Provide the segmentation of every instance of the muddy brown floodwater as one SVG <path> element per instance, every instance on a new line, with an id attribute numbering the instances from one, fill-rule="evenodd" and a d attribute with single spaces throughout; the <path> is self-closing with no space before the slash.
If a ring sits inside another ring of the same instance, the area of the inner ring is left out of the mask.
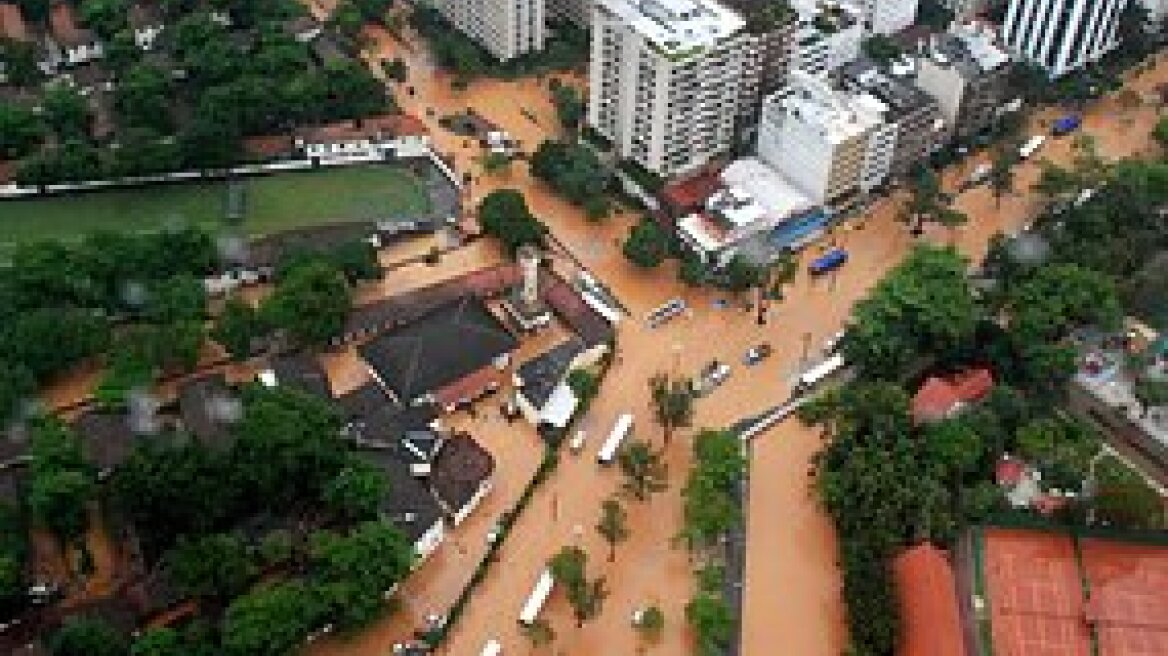
<path id="1" fill-rule="evenodd" d="M 399 105 L 428 124 L 436 149 L 452 158 L 458 173 L 476 177 L 465 197 L 470 204 L 501 186 L 521 189 L 533 209 L 571 253 L 611 287 L 632 314 L 618 328 L 619 354 L 598 398 L 579 424 L 589 437 L 581 455 L 564 454 L 559 468 L 534 496 L 440 653 L 456 656 L 475 656 L 489 638 L 501 641 L 505 654 L 524 654 L 530 649 L 515 619 L 547 559 L 564 545 L 578 544 L 590 554 L 590 571 L 607 577 L 611 592 L 598 619 L 576 629 L 563 593 L 555 593 L 542 613 L 558 634 L 550 654 L 636 654 L 641 646 L 629 620 L 633 610 L 651 603 L 663 609 L 667 623 L 660 642 L 646 653 L 672 656 L 693 653 L 692 637 L 685 626 L 684 605 L 692 594 L 691 562 L 672 542 L 681 525 L 681 487 L 688 467 L 691 431 L 681 431 L 666 448 L 671 487 L 646 503 L 628 503 L 632 535 L 618 547 L 615 562 L 606 562 L 607 548 L 594 529 L 601 501 L 618 491 L 619 472 L 597 466 L 594 452 L 619 413 L 633 411 L 637 436 L 661 445 L 661 433 L 651 422 L 647 378 L 662 370 L 692 375 L 713 357 L 732 364 L 730 381 L 697 404 L 694 426 L 722 426 L 782 402 L 799 371 L 818 356 L 824 339 L 838 330 L 853 305 L 914 243 L 896 219 L 898 199 L 882 199 L 853 227 L 839 230 L 828 241 L 849 249 L 852 259 L 837 274 L 812 280 L 803 271 L 762 327 L 736 303 L 718 310 L 715 300 L 737 300 L 709 290 L 689 290 L 678 285 L 674 262 L 650 272 L 635 269 L 621 257 L 618 245 L 637 216 L 626 212 L 594 224 L 532 177 L 520 161 L 501 176 L 481 172 L 479 147 L 441 129 L 438 117 L 471 108 L 521 139 L 526 152 L 559 133 L 545 80 L 479 80 L 460 92 L 451 88 L 449 75 L 435 69 L 422 42 L 405 26 L 400 41 L 381 28 L 367 28 L 369 63 L 400 56 L 409 66 L 409 82 L 391 85 Z M 846 642 L 832 527 L 808 491 L 807 461 L 819 446 L 816 432 L 790 422 L 756 438 L 752 446 L 742 653 L 746 656 L 835 656 Z M 448 420 L 481 440 L 498 461 L 495 488 L 482 505 L 401 588 L 405 607 L 356 637 L 320 641 L 305 650 L 310 656 L 386 656 L 394 642 L 407 638 L 427 613 L 442 612 L 468 577 L 499 514 L 512 505 L 538 464 L 541 445 L 530 426 L 504 423 L 489 401 L 475 419 L 461 414 Z M 971 216 L 970 224 L 954 230 L 930 229 L 923 239 L 954 244 L 977 258 L 994 232 L 1016 230 L 1033 211 L 1035 201 L 1028 188 L 1037 175 L 1037 164 L 1018 166 L 1016 192 L 997 204 L 985 188 L 962 194 L 956 205 Z M 1110 158 L 1147 151 L 1155 107 L 1121 110 L 1109 100 L 1087 112 L 1083 131 L 1097 137 L 1101 153 Z M 361 290 L 362 301 L 402 291 L 498 261 L 498 252 L 482 243 L 444 256 L 436 267 L 412 264 L 393 270 L 382 285 Z M 349 351 L 324 358 L 339 392 L 363 383 L 367 375 Z M 647 329 L 641 320 L 650 309 L 673 297 L 686 298 L 693 311 L 660 329 Z M 49 395 L 57 405 L 83 394 L 92 383 L 92 373 L 56 385 Z M 757 367 L 742 366 L 744 350 L 766 340 L 776 353 Z M 1049 142 L 1039 156 L 1066 163 L 1070 138 Z M 1135 84 L 1145 93 L 1164 80 L 1164 65 Z M 317 16 L 336 4 L 330 0 L 306 0 Z M 968 162 L 945 176 L 950 185 L 975 164 Z M 409 249 L 386 257 L 395 261 L 418 253 Z M 232 378 L 250 376 L 250 367 L 238 367 Z M 804 261 L 821 251 L 817 245 L 804 254 Z M 525 354 L 539 350 L 535 343 L 524 345 Z M 1049 120 L 1058 113 L 1047 110 L 1039 118 Z"/>

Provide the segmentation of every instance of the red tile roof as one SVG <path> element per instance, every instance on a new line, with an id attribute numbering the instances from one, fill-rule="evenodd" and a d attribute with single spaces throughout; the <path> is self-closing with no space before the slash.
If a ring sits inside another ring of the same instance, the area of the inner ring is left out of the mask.
<path id="1" fill-rule="evenodd" d="M 985 397 L 994 385 L 992 375 L 987 369 L 979 368 L 966 371 L 944 378 L 934 376 L 927 379 L 914 396 L 912 403 L 912 413 L 915 420 L 919 422 L 940 420 L 955 410 L 960 404 L 975 402 Z"/>
<path id="2" fill-rule="evenodd" d="M 53 5 L 50 15 L 50 23 L 52 34 L 60 44 L 66 47 L 72 47 L 87 44 L 93 41 L 93 36 L 91 32 L 79 26 L 73 7 L 68 2 L 60 1 Z"/>
<path id="3" fill-rule="evenodd" d="M 923 544 L 903 551 L 892 563 L 901 610 L 901 623 L 897 656 L 962 656 L 966 654 L 958 603 L 956 585 L 953 570 L 944 552 L 930 544 Z"/>
<path id="4" fill-rule="evenodd" d="M 685 213 L 701 207 L 704 203 L 722 184 L 717 170 L 699 174 L 693 177 L 668 184 L 660 191 L 660 197 L 673 211 Z"/>
<path id="5" fill-rule="evenodd" d="M 1003 456 L 996 465 L 995 470 L 995 479 L 998 485 L 1011 486 L 1016 486 L 1022 479 L 1026 472 L 1026 465 L 1019 459 Z"/>
<path id="6" fill-rule="evenodd" d="M 258 136 L 246 137 L 243 141 L 243 150 L 246 155 L 252 158 L 263 159 L 271 159 L 290 154 L 294 151 L 292 141 L 289 136 L 281 135 L 274 135 L 270 136 Z"/>
<path id="7" fill-rule="evenodd" d="M 499 388 L 504 381 L 503 373 L 493 366 L 488 365 L 435 391 L 434 396 L 438 404 L 443 407 L 450 407 L 464 402 L 468 403 L 476 400 L 485 394 L 490 390 Z"/>
<path id="8" fill-rule="evenodd" d="M 370 116 L 359 121 L 342 121 L 319 126 L 300 128 L 296 135 L 311 143 L 327 143 L 365 139 L 411 136 L 425 136 L 429 133 L 423 122 L 415 116 L 404 114 Z"/>
<path id="9" fill-rule="evenodd" d="M 24 21 L 22 13 L 18 5 L 8 2 L 0 2 L 0 36 L 17 41 L 27 41 L 29 38 L 27 27 Z"/>

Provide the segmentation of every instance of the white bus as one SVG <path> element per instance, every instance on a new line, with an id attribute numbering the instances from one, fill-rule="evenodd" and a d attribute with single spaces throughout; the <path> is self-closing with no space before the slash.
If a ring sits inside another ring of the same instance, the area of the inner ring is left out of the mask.
<path id="1" fill-rule="evenodd" d="M 524 625 L 530 625 L 536 620 L 543 606 L 549 597 L 554 587 L 554 580 L 550 568 L 545 568 L 536 583 L 534 589 L 521 610 L 518 621 Z"/>
<path id="2" fill-rule="evenodd" d="M 611 432 L 597 453 L 597 460 L 599 464 L 606 465 L 610 463 L 615 456 L 618 449 L 631 430 L 634 418 L 631 413 L 623 413 L 618 418 Z"/>
<path id="3" fill-rule="evenodd" d="M 804 373 L 799 378 L 794 391 L 797 394 L 805 392 L 811 389 L 821 381 L 843 369 L 845 365 L 845 361 L 842 354 L 835 354 Z"/>
<path id="4" fill-rule="evenodd" d="M 502 652 L 502 646 L 499 641 L 492 639 L 485 644 L 480 656 L 501 656 Z"/>
<path id="5" fill-rule="evenodd" d="M 1032 137 L 1022 145 L 1019 151 L 1019 155 L 1022 160 L 1025 160 L 1032 156 L 1044 143 L 1046 139 L 1046 135 L 1037 135 Z"/>

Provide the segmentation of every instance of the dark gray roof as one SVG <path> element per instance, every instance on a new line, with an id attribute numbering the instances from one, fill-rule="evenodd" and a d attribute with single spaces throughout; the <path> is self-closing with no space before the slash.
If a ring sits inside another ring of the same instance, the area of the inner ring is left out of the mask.
<path id="1" fill-rule="evenodd" d="M 316 358 L 306 352 L 293 355 L 280 357 L 273 361 L 272 366 L 278 385 L 291 387 L 310 394 L 329 400 L 333 398 L 331 388 L 327 374 Z"/>
<path id="2" fill-rule="evenodd" d="M 361 445 L 393 450 L 400 459 L 410 464 L 428 462 L 432 459 L 441 440 L 430 428 L 430 424 L 437 418 L 437 412 L 432 405 L 406 407 L 394 401 L 375 383 L 369 383 L 338 398 L 337 402 L 346 420 L 345 433 Z"/>
<path id="3" fill-rule="evenodd" d="M 445 441 L 434 462 L 431 477 L 431 484 L 434 492 L 449 512 L 456 512 L 465 506 L 477 492 L 482 482 L 490 477 L 494 472 L 495 464 L 493 456 L 468 435 L 460 434 Z"/>
<path id="4" fill-rule="evenodd" d="M 0 431 L 0 469 L 14 465 L 27 459 L 29 448 L 27 438 L 23 437 L 23 433 L 14 434 L 9 431 Z"/>
<path id="5" fill-rule="evenodd" d="M 517 340 L 478 298 L 468 296 L 441 306 L 412 323 L 392 329 L 359 348 L 360 354 L 377 373 L 381 381 L 401 399 L 408 401 L 439 389 L 489 365 L 496 357 L 514 350 L 518 345 Z"/>
<path id="6" fill-rule="evenodd" d="M 926 108 L 935 103 L 932 98 L 910 80 L 895 77 L 884 72 L 870 59 L 863 57 L 842 66 L 838 73 L 850 89 L 867 92 L 879 99 L 889 108 L 892 121 Z"/>
<path id="7" fill-rule="evenodd" d="M 554 390 L 562 381 L 572 361 L 583 349 L 583 344 L 577 339 L 571 339 L 555 346 L 540 355 L 521 364 L 515 373 L 522 384 L 522 393 L 531 404 L 537 408 L 541 408 L 551 396 Z"/>
<path id="8" fill-rule="evenodd" d="M 85 457 L 100 470 L 110 470 L 116 468 L 129 457 L 140 436 L 133 429 L 128 415 L 124 413 L 108 413 L 97 411 L 90 411 L 78 417 L 71 426 L 80 437 Z"/>
<path id="9" fill-rule="evenodd" d="M 384 517 L 396 524 L 412 542 L 416 542 L 425 532 L 443 517 L 442 510 L 434 496 L 423 482 L 412 475 L 409 466 L 390 452 L 381 450 L 364 450 L 359 452 L 360 456 L 381 468 L 389 481 L 389 492 L 382 504 L 381 511 Z"/>
<path id="10" fill-rule="evenodd" d="M 179 390 L 179 411 L 183 429 L 207 446 L 214 447 L 227 447 L 233 442 L 231 427 L 238 416 L 238 408 L 239 400 L 234 392 L 227 384 L 225 376 L 221 374 L 215 374 L 194 379 L 183 383 Z"/>

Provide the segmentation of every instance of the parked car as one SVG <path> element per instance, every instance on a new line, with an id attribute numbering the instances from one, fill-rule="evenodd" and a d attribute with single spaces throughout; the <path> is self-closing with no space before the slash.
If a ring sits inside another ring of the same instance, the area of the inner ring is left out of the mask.
<path id="1" fill-rule="evenodd" d="M 729 365 L 714 359 L 704 367 L 701 372 L 697 381 L 694 386 L 694 394 L 699 397 L 707 395 L 727 380 L 730 374 L 731 370 Z"/>
<path id="2" fill-rule="evenodd" d="M 772 346 L 768 343 L 763 343 L 747 350 L 744 357 L 744 364 L 748 366 L 755 365 L 769 357 L 772 353 Z"/>

